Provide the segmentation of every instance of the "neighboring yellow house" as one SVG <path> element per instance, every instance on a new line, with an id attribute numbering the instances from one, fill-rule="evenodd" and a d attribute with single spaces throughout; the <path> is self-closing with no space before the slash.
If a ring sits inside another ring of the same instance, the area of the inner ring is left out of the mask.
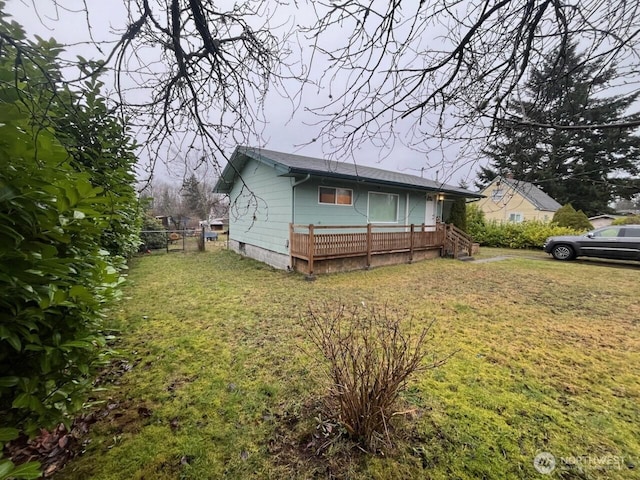
<path id="1" fill-rule="evenodd" d="M 501 177 L 497 177 L 481 193 L 486 197 L 481 199 L 475 204 L 484 212 L 486 220 L 495 220 L 499 222 L 520 222 L 528 220 L 551 221 L 555 212 L 561 207 L 559 203 L 545 193 L 541 189 L 530 183 Z"/>

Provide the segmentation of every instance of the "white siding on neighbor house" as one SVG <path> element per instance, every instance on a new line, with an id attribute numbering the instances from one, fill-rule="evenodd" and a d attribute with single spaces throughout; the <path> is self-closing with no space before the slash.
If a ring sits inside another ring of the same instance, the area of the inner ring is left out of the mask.
<path id="1" fill-rule="evenodd" d="M 230 219 L 229 236 L 232 241 L 253 245 L 283 254 L 288 254 L 289 226 L 292 213 L 292 196 L 291 192 L 293 180 L 288 177 L 279 177 L 280 173 L 274 168 L 251 159 L 245 166 L 240 174 L 246 186 L 240 180 L 236 181 L 230 194 L 231 207 L 229 215 Z"/>

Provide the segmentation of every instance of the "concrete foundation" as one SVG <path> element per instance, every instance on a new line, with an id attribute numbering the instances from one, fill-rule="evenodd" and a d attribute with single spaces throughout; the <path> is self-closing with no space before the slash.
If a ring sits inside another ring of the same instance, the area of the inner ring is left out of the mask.
<path id="1" fill-rule="evenodd" d="M 259 247 L 229 239 L 228 244 L 230 249 L 241 255 L 258 260 L 271 266 L 278 269 L 284 270 L 288 269 L 290 261 L 289 255 L 279 253 Z"/>

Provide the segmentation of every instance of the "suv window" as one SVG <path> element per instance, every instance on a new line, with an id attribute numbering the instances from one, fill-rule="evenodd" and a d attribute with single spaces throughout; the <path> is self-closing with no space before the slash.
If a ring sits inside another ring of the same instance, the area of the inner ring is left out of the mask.
<path id="1" fill-rule="evenodd" d="M 608 238 L 617 237 L 621 228 L 619 227 L 609 227 L 598 231 L 594 231 L 593 236 L 597 238 L 603 238 L 601 237 Z"/>
<path id="2" fill-rule="evenodd" d="M 636 228 L 625 228 L 624 236 L 627 237 L 640 237 L 640 227 Z"/>

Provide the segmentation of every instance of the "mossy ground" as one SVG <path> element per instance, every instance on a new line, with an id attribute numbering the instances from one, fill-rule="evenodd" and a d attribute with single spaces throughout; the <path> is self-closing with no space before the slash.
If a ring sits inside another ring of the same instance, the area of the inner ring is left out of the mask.
<path id="1" fill-rule="evenodd" d="M 484 264 L 441 259 L 359 272 L 321 276 L 312 282 L 210 246 L 207 253 L 154 255 L 136 259 L 131 267 L 125 300 L 111 313 L 110 326 L 120 331 L 119 349 L 133 367 L 98 396 L 107 415 L 92 428 L 86 452 L 66 467 L 59 478 L 98 479 L 337 478 L 361 479 L 426 478 L 610 478 L 627 479 L 640 476 L 640 328 L 639 267 L 613 268 L 594 262 L 553 262 L 524 257 Z M 319 404 L 325 388 L 318 380 L 319 367 L 305 336 L 304 314 L 308 304 L 326 302 L 390 304 L 426 321 L 437 319 L 432 348 L 441 355 L 457 351 L 445 366 L 419 374 L 403 395 L 401 408 L 409 413 L 398 416 L 394 448 L 377 455 L 365 454 L 340 436 L 327 434 L 327 421 Z M 544 451 L 554 454 L 559 464 L 551 476 L 540 475 L 532 466 L 535 455 Z"/>

